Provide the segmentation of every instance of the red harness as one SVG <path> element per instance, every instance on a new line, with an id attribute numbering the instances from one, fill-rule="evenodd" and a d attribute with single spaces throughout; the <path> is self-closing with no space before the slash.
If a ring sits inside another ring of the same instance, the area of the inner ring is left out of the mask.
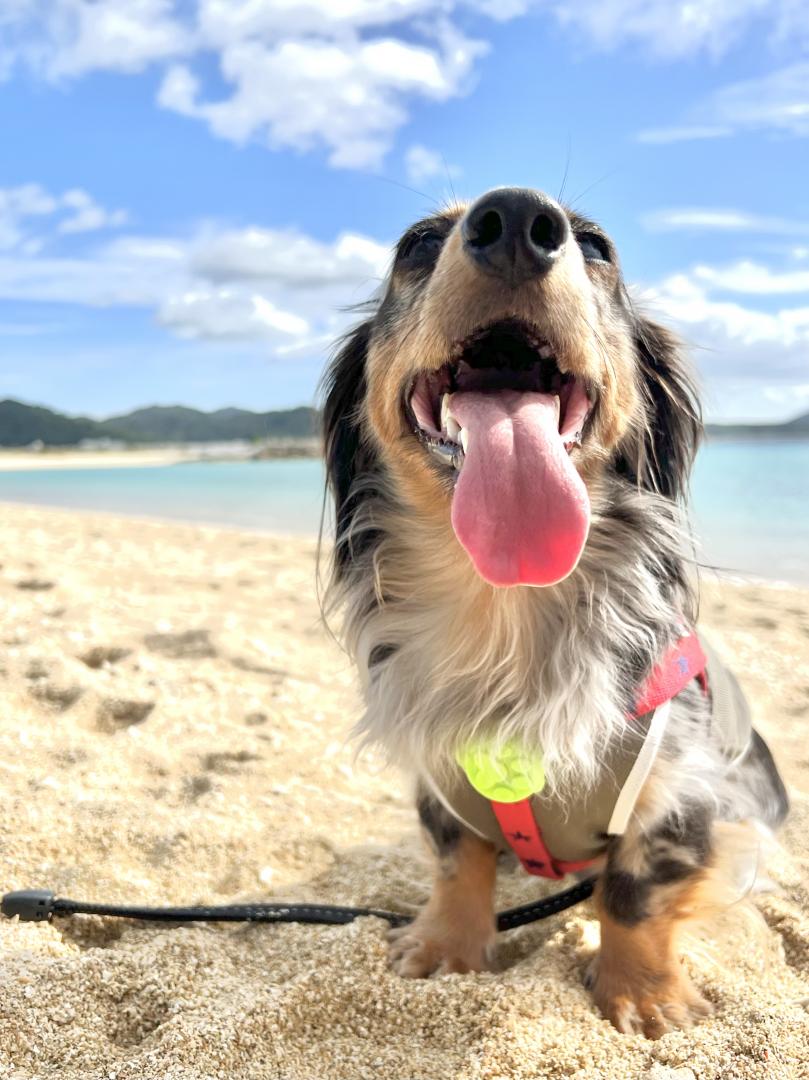
<path id="1" fill-rule="evenodd" d="M 491 800 L 491 805 L 505 838 L 528 873 L 553 879 L 559 879 L 568 873 L 584 869 L 596 860 L 570 861 L 558 860 L 548 851 L 535 818 L 530 797 L 516 802 L 506 803 Z M 631 718 L 637 718 L 651 712 L 681 692 L 691 680 L 698 678 L 703 691 L 707 693 L 706 658 L 696 634 L 692 632 L 678 641 L 667 653 L 642 685 Z"/>

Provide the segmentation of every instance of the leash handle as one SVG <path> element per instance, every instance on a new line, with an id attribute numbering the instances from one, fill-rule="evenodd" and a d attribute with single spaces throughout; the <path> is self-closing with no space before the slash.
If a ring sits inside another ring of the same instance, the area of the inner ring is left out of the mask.
<path id="1" fill-rule="evenodd" d="M 56 897 L 52 891 L 43 889 L 30 889 L 6 893 L 0 901 L 0 911 L 7 919 L 16 917 L 25 922 L 50 922 L 53 917 L 87 914 L 174 923 L 195 922 L 241 922 L 345 925 L 360 917 L 372 916 L 385 920 L 393 927 L 405 925 L 412 921 L 411 916 L 373 908 L 326 905 L 267 903 L 187 907 L 158 907 L 113 905 L 85 902 Z M 568 889 L 526 905 L 509 909 L 498 914 L 496 923 L 498 931 L 505 931 L 552 916 L 588 898 L 593 893 L 595 878 L 589 878 Z"/>

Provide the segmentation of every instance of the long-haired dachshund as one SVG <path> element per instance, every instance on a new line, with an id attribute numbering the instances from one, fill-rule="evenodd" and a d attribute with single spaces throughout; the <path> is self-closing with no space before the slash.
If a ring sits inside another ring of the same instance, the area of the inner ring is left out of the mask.
<path id="1" fill-rule="evenodd" d="M 752 728 L 739 685 L 695 632 L 696 604 L 680 510 L 701 431 L 699 404 L 687 366 L 673 334 L 636 312 L 625 288 L 613 243 L 599 226 L 537 191 L 503 188 L 420 221 L 403 234 L 376 310 L 346 338 L 327 375 L 324 415 L 327 471 L 337 510 L 330 601 L 345 609 L 344 635 L 361 671 L 367 708 L 359 729 L 417 778 L 417 810 L 435 855 L 435 889 L 413 924 L 393 934 L 391 963 L 402 976 L 482 970 L 490 960 L 494 938 L 493 893 L 498 852 L 512 848 L 527 870 L 553 877 L 585 868 L 596 873 L 601 946 L 589 978 L 600 1010 L 621 1030 L 656 1037 L 711 1011 L 680 965 L 677 927 L 719 891 L 723 822 L 779 823 L 787 811 L 787 797 L 766 745 Z"/>

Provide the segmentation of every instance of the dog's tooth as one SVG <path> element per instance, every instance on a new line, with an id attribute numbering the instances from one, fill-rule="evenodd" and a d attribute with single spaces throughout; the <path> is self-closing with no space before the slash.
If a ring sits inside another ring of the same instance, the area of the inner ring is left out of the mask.
<path id="1" fill-rule="evenodd" d="M 442 433 L 445 433 L 448 439 L 457 443 L 459 439 L 460 427 L 450 410 L 449 400 L 451 395 L 443 394 L 441 401 L 441 425 Z"/>
<path id="2" fill-rule="evenodd" d="M 441 398 L 440 417 L 441 430 L 446 432 L 448 422 L 451 418 L 449 403 L 450 394 L 443 394 Z"/>
<path id="3" fill-rule="evenodd" d="M 538 354 L 541 359 L 549 359 L 554 355 L 552 347 L 549 345 L 542 345 L 538 350 Z"/>
<path id="4" fill-rule="evenodd" d="M 459 432 L 461 445 L 465 454 L 469 453 L 468 452 L 468 429 L 462 427 Z"/>

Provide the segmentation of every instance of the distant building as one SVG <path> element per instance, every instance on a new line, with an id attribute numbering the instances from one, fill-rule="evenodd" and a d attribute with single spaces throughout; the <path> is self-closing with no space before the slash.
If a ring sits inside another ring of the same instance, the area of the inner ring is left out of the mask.
<path id="1" fill-rule="evenodd" d="M 77 445 L 77 449 L 81 451 L 114 451 L 126 449 L 126 443 L 122 440 L 106 437 L 100 437 L 98 438 L 87 438 L 81 439 Z"/>

